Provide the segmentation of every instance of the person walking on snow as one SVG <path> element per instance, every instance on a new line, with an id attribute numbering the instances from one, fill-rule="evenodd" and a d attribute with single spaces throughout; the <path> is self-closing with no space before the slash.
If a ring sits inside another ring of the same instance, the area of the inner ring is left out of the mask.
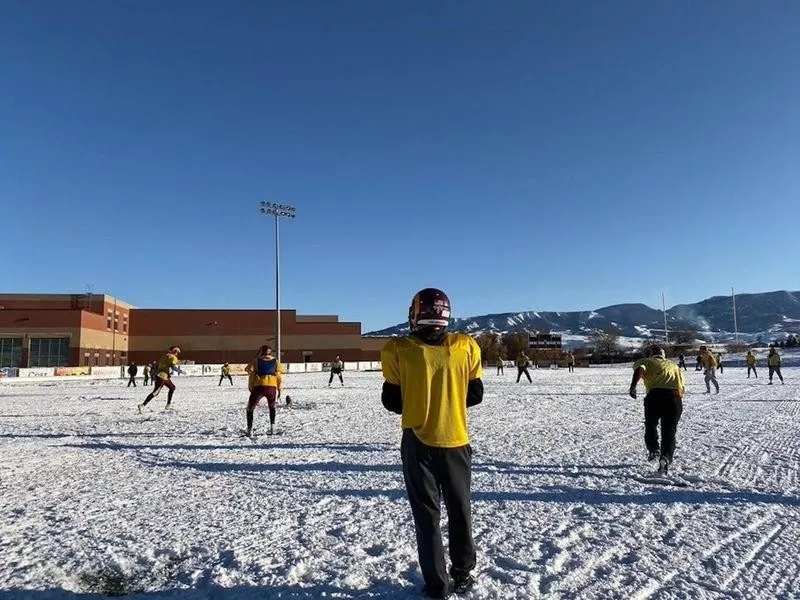
<path id="1" fill-rule="evenodd" d="M 343 362 L 338 355 L 335 359 L 331 364 L 331 369 L 328 387 L 330 387 L 332 382 L 333 382 L 334 376 L 338 376 L 342 387 L 344 385 L 342 373 L 344 366 Z"/>
<path id="2" fill-rule="evenodd" d="M 781 373 L 781 356 L 774 347 L 771 347 L 768 356 L 767 361 L 769 373 L 769 385 L 773 385 L 773 376 L 776 374 L 783 385 L 785 383 Z"/>
<path id="3" fill-rule="evenodd" d="M 231 374 L 231 370 L 229 365 L 227 362 L 222 365 L 221 369 L 221 373 L 218 385 L 218 387 L 222 385 L 223 380 L 227 378 L 229 381 L 231 386 L 233 386 L 233 382 Z"/>
<path id="4" fill-rule="evenodd" d="M 570 351 L 568 354 L 567 358 L 568 372 L 572 373 L 574 372 L 576 360 L 574 354 Z"/>
<path id="5" fill-rule="evenodd" d="M 747 378 L 750 378 L 752 372 L 757 379 L 758 377 L 756 368 L 757 360 L 752 350 L 749 350 L 746 355 L 747 373 Z"/>
<path id="6" fill-rule="evenodd" d="M 173 346 L 169 350 L 157 363 L 157 368 L 153 373 L 153 379 L 155 383 L 154 389 L 138 407 L 139 412 L 155 397 L 160 393 L 162 387 L 167 387 L 169 391 L 166 404 L 165 409 L 170 409 L 172 398 L 175 390 L 175 386 L 171 379 L 172 370 L 179 365 L 179 356 L 181 349 L 177 346 Z"/>
<path id="7" fill-rule="evenodd" d="M 685 356 L 682 352 L 679 356 L 679 360 L 678 364 L 679 368 L 681 368 L 685 371 L 687 371 L 687 368 L 685 360 Z"/>
<path id="8" fill-rule="evenodd" d="M 501 353 L 498 355 L 497 364 L 497 376 L 504 375 L 504 360 Z"/>
<path id="9" fill-rule="evenodd" d="M 716 378 L 716 373 L 717 363 L 716 359 L 706 346 L 702 346 L 701 349 L 700 356 L 702 364 L 705 370 L 704 372 L 705 384 L 707 389 L 706 394 L 710 394 L 711 387 L 711 383 L 713 383 L 717 394 L 719 393 L 719 385 Z"/>
<path id="10" fill-rule="evenodd" d="M 722 354 L 721 353 L 717 353 L 716 357 L 717 363 L 720 373 L 720 374 L 724 374 L 724 370 L 722 358 Z"/>
<path id="11" fill-rule="evenodd" d="M 666 353 L 661 346 L 651 346 L 647 352 L 647 357 L 636 361 L 633 366 L 634 371 L 629 393 L 632 398 L 637 399 L 637 383 L 643 378 L 647 394 L 644 400 L 645 426 L 645 444 L 647 448 L 649 462 L 659 458 L 658 473 L 667 474 L 674 455 L 677 426 L 682 413 L 682 400 L 685 393 L 684 378 L 683 373 L 675 363 L 666 359 Z M 659 421 L 661 430 L 661 443 L 658 436 Z"/>
<path id="12" fill-rule="evenodd" d="M 143 368 L 143 385 L 145 386 L 149 385 L 150 371 L 150 366 L 149 364 L 145 364 Z"/>
<path id="13" fill-rule="evenodd" d="M 483 396 L 481 353 L 475 339 L 465 334 L 447 332 L 451 314 L 450 300 L 442 290 L 427 288 L 414 295 L 409 311 L 410 335 L 390 339 L 380 354 L 384 378 L 381 400 L 387 410 L 402 415 L 401 457 L 405 484 L 415 525 L 419 562 L 424 582 L 423 595 L 429 598 L 448 598 L 451 584 L 446 567 L 440 520 L 442 497 L 447 509 L 449 536 L 450 575 L 454 593 L 461 594 L 468 592 L 476 582 L 471 574 L 476 564 L 476 552 L 472 534 L 470 497 L 472 452 L 467 427 L 467 408 L 481 403 Z"/>
<path id="14" fill-rule="evenodd" d="M 246 432 L 247 438 L 252 436 L 254 412 L 261 399 L 266 397 L 268 405 L 270 424 L 268 434 L 273 435 L 276 416 L 276 401 L 281 392 L 282 382 L 282 366 L 272 354 L 272 350 L 268 345 L 260 346 L 258 357 L 245 368 L 249 376 L 248 385 L 250 392 L 246 414 L 247 427 Z"/>
<path id="15" fill-rule="evenodd" d="M 530 365 L 530 361 L 528 357 L 524 352 L 520 352 L 516 360 L 516 364 L 518 369 L 518 376 L 516 382 L 519 383 L 522 375 L 525 374 L 529 382 L 529 383 L 533 383 L 528 369 Z"/>
<path id="16" fill-rule="evenodd" d="M 129 387 L 132 385 L 137 388 L 135 378 L 138 372 L 138 366 L 134 363 L 130 363 L 128 367 L 127 372 L 129 376 L 129 379 L 127 387 Z"/>

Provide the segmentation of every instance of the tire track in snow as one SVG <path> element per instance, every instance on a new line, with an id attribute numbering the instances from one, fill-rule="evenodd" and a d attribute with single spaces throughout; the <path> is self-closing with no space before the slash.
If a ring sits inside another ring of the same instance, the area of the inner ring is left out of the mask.
<path id="1" fill-rule="evenodd" d="M 653 596 L 677 576 L 684 573 L 687 577 L 695 575 L 697 571 L 701 571 L 699 575 L 693 579 L 704 580 L 702 576 L 706 569 L 703 565 L 706 561 L 730 545 L 736 542 L 739 538 L 756 530 L 772 519 L 769 517 L 765 517 L 751 524 L 745 528 L 738 530 L 717 543 L 701 555 L 700 564 L 694 565 L 694 569 L 690 566 L 684 569 L 675 569 L 668 572 L 660 579 L 652 581 L 631 595 L 631 600 L 647 600 Z"/>
<path id="2" fill-rule="evenodd" d="M 779 534 L 783 531 L 784 527 L 782 524 L 778 524 L 768 533 L 760 538 L 748 553 L 744 556 L 742 561 L 734 570 L 723 582 L 722 587 L 728 589 L 733 582 L 740 577 L 747 568 L 757 561 L 758 557 L 762 555 L 766 547 L 774 541 Z"/>

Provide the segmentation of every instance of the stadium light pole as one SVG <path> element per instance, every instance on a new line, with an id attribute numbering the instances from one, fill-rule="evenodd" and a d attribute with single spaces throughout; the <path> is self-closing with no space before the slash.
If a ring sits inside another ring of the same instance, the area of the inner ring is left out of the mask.
<path id="1" fill-rule="evenodd" d="M 280 270 L 279 237 L 279 222 L 280 218 L 295 218 L 296 214 L 295 207 L 288 205 L 272 203 L 261 201 L 259 210 L 261 214 L 270 215 L 274 216 L 275 224 L 275 295 L 276 317 L 275 340 L 276 338 L 276 356 L 278 361 L 282 361 L 281 352 L 280 297 Z"/>

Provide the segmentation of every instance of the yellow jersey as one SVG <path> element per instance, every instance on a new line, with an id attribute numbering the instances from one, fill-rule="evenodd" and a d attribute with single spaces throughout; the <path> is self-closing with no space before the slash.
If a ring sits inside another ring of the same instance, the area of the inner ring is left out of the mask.
<path id="1" fill-rule="evenodd" d="M 747 365 L 752 367 L 756 365 L 756 358 L 752 353 L 748 353 L 746 357 L 746 361 Z"/>
<path id="2" fill-rule="evenodd" d="M 781 355 L 775 352 L 768 355 L 768 366 L 775 367 L 781 366 Z"/>
<path id="3" fill-rule="evenodd" d="M 282 366 L 275 357 L 258 357 L 245 368 L 249 376 L 248 385 L 251 390 L 255 387 L 274 387 L 280 390 L 282 383 Z"/>
<path id="4" fill-rule="evenodd" d="M 222 376 L 229 376 L 230 374 L 230 367 L 226 365 L 225 365 L 221 368 L 221 372 Z"/>
<path id="5" fill-rule="evenodd" d="M 163 380 L 169 380 L 173 367 L 177 367 L 179 364 L 179 358 L 174 354 L 168 352 L 159 359 L 157 367 L 157 377 Z"/>
<path id="6" fill-rule="evenodd" d="M 701 353 L 701 360 L 706 369 L 717 369 L 718 365 L 716 358 L 710 353 Z"/>
<path id="7" fill-rule="evenodd" d="M 675 363 L 666 359 L 656 356 L 657 357 L 644 358 L 635 362 L 633 366 L 634 370 L 642 368 L 644 372 L 643 378 L 645 387 L 648 392 L 654 389 L 664 389 L 677 390 L 679 395 L 683 398 L 685 391 L 684 378 L 683 373 Z"/>
<path id="8" fill-rule="evenodd" d="M 460 447 L 469 444 L 467 425 L 467 395 L 469 382 L 481 378 L 482 372 L 480 348 L 472 337 L 465 334 L 449 333 L 441 345 L 429 345 L 411 336 L 393 338 L 382 348 L 381 359 L 384 378 L 390 384 L 400 386 L 402 398 L 402 429 L 411 429 L 422 443 L 429 446 L 444 448 Z"/>

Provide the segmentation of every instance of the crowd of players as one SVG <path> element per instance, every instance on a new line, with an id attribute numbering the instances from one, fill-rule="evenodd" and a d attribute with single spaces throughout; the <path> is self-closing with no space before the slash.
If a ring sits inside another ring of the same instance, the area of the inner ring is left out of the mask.
<path id="1" fill-rule="evenodd" d="M 414 295 L 409 311 L 410 335 L 390 339 L 380 354 L 384 380 L 381 397 L 384 408 L 401 416 L 402 438 L 400 452 L 404 479 L 416 533 L 419 562 L 425 584 L 422 594 L 430 598 L 447 598 L 451 593 L 462 594 L 473 588 L 476 557 L 471 518 L 471 448 L 467 429 L 466 408 L 481 404 L 483 393 L 481 352 L 475 340 L 467 334 L 447 332 L 450 322 L 450 299 L 440 290 L 428 288 Z M 636 400 L 640 380 L 648 391 L 644 399 L 644 440 L 649 461 L 659 460 L 658 474 L 666 477 L 674 456 L 677 427 L 683 410 L 685 356 L 679 356 L 677 362 L 667 359 L 665 349 L 657 344 L 646 348 L 645 357 L 634 363 L 629 395 Z M 245 368 L 250 393 L 246 413 L 246 436 L 252 436 L 254 411 L 264 397 L 268 401 L 271 435 L 274 430 L 277 401 L 282 391 L 282 366 L 266 344 Z M 173 345 L 157 362 L 144 367 L 145 384 L 150 377 L 154 388 L 137 408 L 139 412 L 166 387 L 168 391 L 166 408 L 170 408 L 175 388 L 170 375 L 179 368 L 181 348 Z M 698 370 L 705 370 L 706 393 L 720 390 L 715 371 L 723 367 L 721 357 L 703 345 L 697 358 Z M 442 498 L 448 511 L 450 570 L 446 566 L 440 524 Z M 776 375 L 783 384 L 780 354 L 772 347 L 767 358 L 770 384 Z M 523 374 L 531 382 L 529 357 L 522 351 L 516 358 L 518 384 Z M 329 387 L 337 375 L 342 386 L 344 364 L 339 357 L 331 365 Z M 750 350 L 746 358 L 748 376 L 758 377 L 756 356 Z M 229 364 L 221 366 L 219 386 L 227 379 L 233 385 Z M 137 366 L 129 365 L 130 385 L 136 385 Z M 566 362 L 570 372 L 574 371 L 575 357 L 569 352 Z M 499 376 L 504 372 L 502 359 L 497 366 Z"/>

